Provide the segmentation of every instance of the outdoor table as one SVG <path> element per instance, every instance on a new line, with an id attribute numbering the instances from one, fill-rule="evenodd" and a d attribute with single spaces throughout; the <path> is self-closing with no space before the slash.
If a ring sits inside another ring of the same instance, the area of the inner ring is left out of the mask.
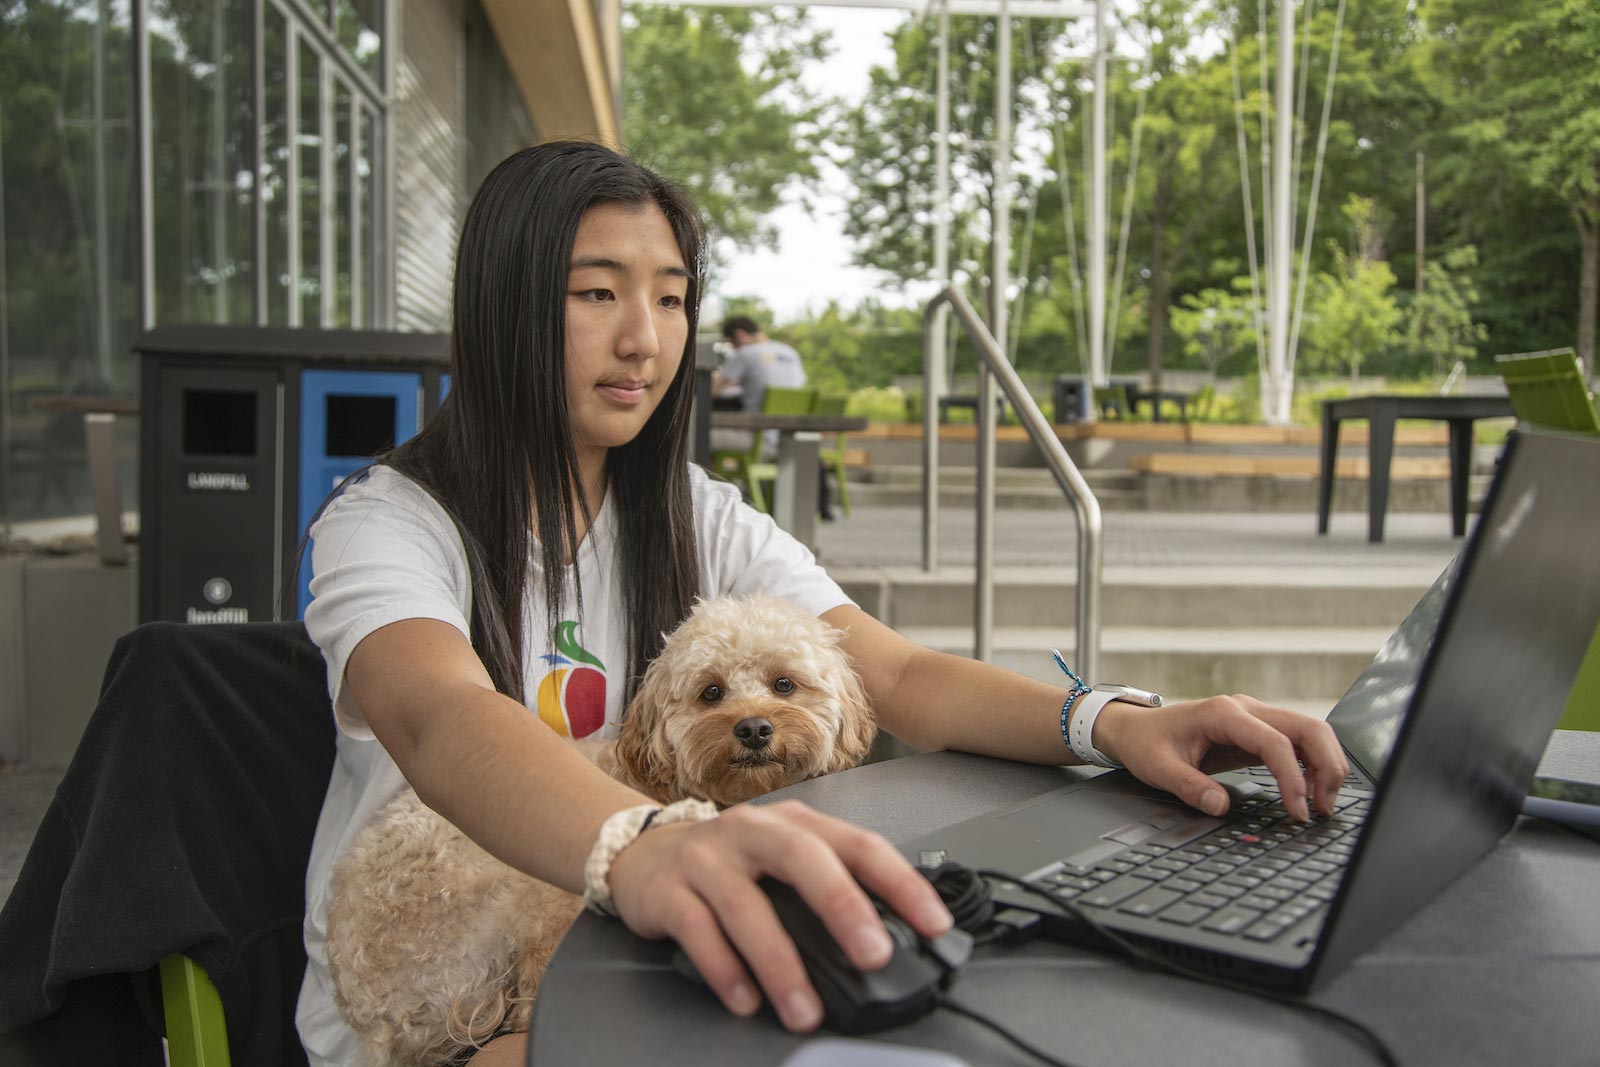
<path id="1" fill-rule="evenodd" d="M 1148 401 L 1152 410 L 1152 422 L 1163 422 L 1161 407 L 1162 401 L 1172 401 L 1178 406 L 1180 422 L 1188 422 L 1187 407 L 1193 395 L 1186 391 L 1171 389 L 1148 389 L 1135 385 L 1127 387 L 1130 405 L 1136 411 L 1140 405 Z"/>
<path id="2" fill-rule="evenodd" d="M 1464 537 L 1474 420 L 1513 415 L 1509 400 L 1504 396 L 1371 395 L 1323 401 L 1321 416 L 1321 456 L 1319 476 L 1318 533 L 1325 535 L 1329 530 L 1340 422 L 1351 419 L 1366 419 L 1369 423 L 1368 517 L 1370 542 L 1382 543 L 1389 487 L 1396 419 L 1406 418 L 1444 421 L 1449 427 L 1450 497 L 1451 528 L 1454 536 Z"/>
<path id="3" fill-rule="evenodd" d="M 1305 998 L 1356 1018 L 1379 1033 L 1404 1064 L 1592 1063 L 1600 1038 L 1593 991 L 1600 988 L 1600 915 L 1593 894 L 1600 846 L 1576 832 L 1524 817 L 1496 847 L 1432 900 Z M 981 949 L 956 978 L 950 995 L 1066 1061 L 1084 1064 L 1183 1064 L 1195 1067 L 1369 1064 L 1374 1061 L 1327 1022 L 1263 999 L 1133 966 L 1118 957 L 1038 939 L 1015 950 Z M 560 943 L 535 1000 L 528 1063 L 540 1064 L 776 1067 L 815 1037 L 785 1032 L 769 1013 L 743 1020 L 728 1014 L 709 992 L 675 972 L 671 942 L 637 939 L 618 921 L 584 913 Z M 940 751 L 878 763 L 781 789 L 755 803 L 791 798 L 899 841 L 1034 797 L 1098 771 L 1045 767 Z M 863 1040 L 941 1050 L 975 1067 L 1038 1063 L 966 1019 L 940 1011 Z M 1600 781 L 1600 734 L 1556 731 L 1539 773 Z"/>
<path id="4" fill-rule="evenodd" d="M 755 412 L 732 412 L 712 411 L 710 427 L 756 431 L 775 430 L 779 437 L 776 480 L 772 512 L 777 524 L 809 548 L 814 549 L 821 434 L 862 431 L 870 424 L 866 417 L 839 415 L 784 415 Z"/>

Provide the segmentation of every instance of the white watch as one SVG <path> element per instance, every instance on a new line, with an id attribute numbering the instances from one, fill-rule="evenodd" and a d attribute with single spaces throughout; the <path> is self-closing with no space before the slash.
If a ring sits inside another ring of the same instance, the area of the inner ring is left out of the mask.
<path id="1" fill-rule="evenodd" d="M 1099 683 L 1083 696 L 1071 716 L 1069 732 L 1069 746 L 1076 757 L 1085 764 L 1106 768 L 1121 769 L 1123 764 L 1104 755 L 1091 743 L 1094 724 L 1105 705 L 1113 701 L 1121 701 L 1148 708 L 1161 707 L 1162 696 L 1151 691 L 1116 683 Z"/>

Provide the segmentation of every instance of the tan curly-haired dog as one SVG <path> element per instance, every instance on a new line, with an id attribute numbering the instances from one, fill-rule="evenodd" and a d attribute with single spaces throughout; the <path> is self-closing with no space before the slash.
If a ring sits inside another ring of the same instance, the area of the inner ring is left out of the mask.
<path id="1" fill-rule="evenodd" d="M 327 929 L 329 965 L 339 1009 L 360 1038 L 366 1063 L 435 1067 L 463 1048 L 477 1048 L 499 1032 L 526 1030 L 538 982 L 555 947 L 581 909 L 581 898 L 515 870 L 484 851 L 407 789 L 378 814 L 335 867 Z M 724 807 L 815 776 L 858 765 L 869 750 L 876 726 L 859 679 L 839 645 L 841 631 L 775 597 L 700 601 L 650 664 L 616 741 L 577 743 L 608 773 L 665 803 L 695 796 Z"/>

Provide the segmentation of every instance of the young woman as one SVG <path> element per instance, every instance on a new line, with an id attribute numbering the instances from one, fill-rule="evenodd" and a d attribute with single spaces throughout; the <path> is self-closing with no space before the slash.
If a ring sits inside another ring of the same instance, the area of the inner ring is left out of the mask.
<path id="1" fill-rule="evenodd" d="M 883 839 L 795 803 L 732 809 L 711 820 L 661 818 L 642 830 L 648 799 L 602 774 L 562 739 L 614 727 L 644 667 L 696 597 L 764 591 L 790 599 L 842 629 L 883 728 L 921 749 L 951 748 L 1040 763 L 1076 763 L 1062 736 L 1063 689 L 913 645 L 854 606 L 797 542 L 686 461 L 702 236 L 695 209 L 672 185 L 623 157 L 591 143 L 553 143 L 518 152 L 488 176 L 467 212 L 457 256 L 452 335 L 452 391 L 436 419 L 334 499 L 313 528 L 313 600 L 305 621 L 326 659 L 339 729 L 338 754 L 308 871 L 307 972 L 297 1019 L 313 1065 L 345 1063 L 354 1044 L 333 1003 L 323 942 L 330 868 L 353 836 L 405 781 L 488 851 L 528 873 L 605 903 L 640 936 L 677 939 L 730 1011 L 749 1016 L 765 997 L 792 1031 L 818 1026 L 821 1004 L 755 879 L 768 874 L 795 885 L 860 967 L 882 966 L 891 946 L 862 887 L 870 888 L 928 936 L 944 931 L 951 919 L 931 887 Z M 1228 798 L 1201 770 L 1249 754 L 1274 770 L 1291 813 L 1307 818 L 1309 797 L 1328 811 L 1347 767 L 1325 724 L 1242 697 L 1221 697 L 1151 710 L 1113 701 L 1092 724 L 1092 744 L 1149 782 L 1212 814 L 1225 810 Z M 512 1033 L 457 1058 L 478 1067 L 522 1062 L 527 1036 Z"/>

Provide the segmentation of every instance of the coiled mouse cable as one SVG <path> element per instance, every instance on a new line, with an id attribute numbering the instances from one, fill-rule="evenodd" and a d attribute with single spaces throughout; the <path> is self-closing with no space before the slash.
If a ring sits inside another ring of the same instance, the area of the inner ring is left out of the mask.
<path id="1" fill-rule="evenodd" d="M 951 914 L 956 926 L 973 935 L 976 943 L 985 943 L 993 938 L 988 932 L 995 910 L 989 886 L 977 872 L 958 863 L 944 862 L 935 867 L 918 869 L 939 894 Z"/>

